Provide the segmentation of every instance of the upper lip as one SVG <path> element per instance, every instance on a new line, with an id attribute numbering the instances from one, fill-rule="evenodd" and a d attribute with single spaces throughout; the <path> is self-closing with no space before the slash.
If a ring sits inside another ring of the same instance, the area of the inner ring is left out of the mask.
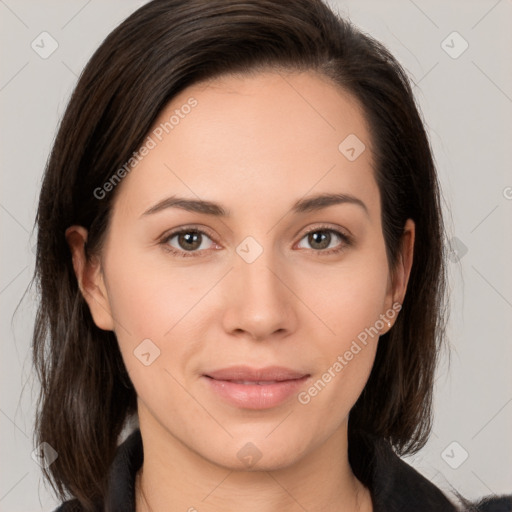
<path id="1" fill-rule="evenodd" d="M 232 366 L 230 367 L 212 371 L 208 371 L 205 375 L 216 380 L 241 380 L 258 382 L 259 381 L 281 381 L 299 379 L 307 375 L 306 373 L 279 366 L 274 366 L 262 368 L 255 368 L 247 366 Z"/>

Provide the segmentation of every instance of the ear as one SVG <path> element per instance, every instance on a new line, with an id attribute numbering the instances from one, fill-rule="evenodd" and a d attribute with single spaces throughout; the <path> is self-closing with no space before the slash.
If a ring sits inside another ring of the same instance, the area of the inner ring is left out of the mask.
<path id="1" fill-rule="evenodd" d="M 84 227 L 75 225 L 66 229 L 65 236 L 71 251 L 74 271 L 77 279 L 80 290 L 89 307 L 93 319 L 97 327 L 104 330 L 114 330 L 114 324 L 109 301 L 99 257 L 94 255 L 87 259 L 85 252 L 85 244 L 87 240 L 88 232 Z"/>
<path id="2" fill-rule="evenodd" d="M 392 273 L 390 290 L 388 298 L 391 303 L 389 306 L 396 303 L 403 304 L 409 279 L 413 261 L 414 246 L 415 238 L 415 222 L 411 219 L 407 219 L 401 238 L 400 246 L 395 267 Z"/>

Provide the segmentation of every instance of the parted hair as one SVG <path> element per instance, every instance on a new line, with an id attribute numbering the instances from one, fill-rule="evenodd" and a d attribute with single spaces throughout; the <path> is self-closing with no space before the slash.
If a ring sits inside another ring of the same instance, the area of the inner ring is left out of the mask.
<path id="1" fill-rule="evenodd" d="M 432 401 L 434 372 L 446 335 L 444 232 L 439 185 L 429 140 L 406 72 L 386 48 L 320 0 L 154 0 L 140 7 L 109 34 L 90 59 L 79 78 L 60 123 L 46 166 L 37 209 L 37 250 L 34 277 L 40 296 L 32 341 L 34 363 L 41 386 L 37 406 L 35 443 L 48 442 L 58 453 L 58 458 L 43 472 L 59 498 L 77 497 L 84 509 L 92 512 L 105 496 L 109 469 L 127 418 L 136 413 L 136 393 L 124 365 L 115 333 L 97 328 L 78 285 L 64 231 L 73 224 L 88 229 L 87 258 L 101 250 L 118 187 L 101 199 L 94 193 L 138 150 L 162 109 L 176 94 L 195 83 L 229 74 L 242 75 L 267 71 L 315 71 L 333 82 L 358 102 L 369 126 L 375 177 L 381 198 L 383 231 L 390 270 L 396 266 L 405 221 L 412 218 L 416 225 L 414 258 L 405 299 L 393 329 L 381 337 L 369 380 L 349 415 L 349 446 L 357 446 L 357 437 L 367 435 L 388 440 L 399 455 L 412 454 L 424 446 L 432 428 Z M 355 452 L 349 457 L 356 476 L 363 475 Z"/>

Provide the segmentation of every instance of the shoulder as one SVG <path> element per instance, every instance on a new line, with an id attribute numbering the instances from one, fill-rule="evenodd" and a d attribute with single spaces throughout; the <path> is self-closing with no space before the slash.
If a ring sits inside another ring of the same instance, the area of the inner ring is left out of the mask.
<path id="1" fill-rule="evenodd" d="M 105 509 L 117 512 L 125 512 L 134 510 L 135 497 L 134 488 L 134 481 L 137 470 L 141 467 L 143 459 L 143 450 L 141 434 L 139 429 L 137 428 L 128 435 L 125 439 L 118 447 L 113 461 L 110 467 L 106 495 L 94 504 L 94 512 L 103 512 Z M 64 502 L 56 509 L 52 512 L 86 512 L 87 508 L 83 506 L 77 498 L 73 498 Z"/>
<path id="2" fill-rule="evenodd" d="M 468 507 L 469 512 L 512 512 L 512 494 L 508 495 L 496 496 L 495 495 L 482 498 L 477 502 L 473 502 L 470 507 Z"/>
<path id="3" fill-rule="evenodd" d="M 512 512 L 512 495 L 484 497 L 477 502 L 471 503 L 467 503 L 459 512 Z M 76 498 L 65 502 L 53 512 L 85 512 Z"/>
<path id="4" fill-rule="evenodd" d="M 83 512 L 84 510 L 80 503 L 77 499 L 72 499 L 62 503 L 58 508 L 53 511 L 55 512 Z"/>
<path id="5" fill-rule="evenodd" d="M 389 443 L 381 439 L 371 439 L 362 437 L 349 443 L 349 459 L 356 475 L 370 490 L 375 511 L 396 512 L 434 512 L 512 512 L 512 495 L 498 496 L 494 495 L 482 498 L 477 502 L 470 502 L 456 492 L 460 504 L 453 504 L 442 491 L 396 454 Z M 133 482 L 136 471 L 141 465 L 143 458 L 142 445 L 140 432 L 137 428 L 120 446 L 111 469 L 107 501 L 111 504 L 108 508 L 116 511 L 133 510 L 134 497 Z M 63 503 L 53 512 L 84 512 L 85 510 L 77 499 L 72 499 Z M 101 512 L 104 507 L 98 507 L 97 512 Z"/>
<path id="6" fill-rule="evenodd" d="M 431 502 L 435 507 L 426 510 L 452 510 L 455 512 L 512 512 L 512 494 L 499 496 L 493 495 L 483 497 L 477 500 L 471 501 L 465 498 L 459 493 L 455 491 L 454 493 L 459 502 L 453 502 L 436 486 L 403 460 L 399 458 L 397 463 L 400 467 L 397 474 L 401 481 L 402 494 L 405 498 L 405 503 L 410 504 L 414 503 L 417 508 L 419 506 L 416 501 L 418 497 L 425 502 Z"/>
<path id="7" fill-rule="evenodd" d="M 485 497 L 477 501 L 469 501 L 455 491 L 455 495 L 459 502 L 455 503 L 444 494 L 441 490 L 398 455 L 387 441 L 373 437 L 363 436 L 353 444 L 351 451 L 349 442 L 349 454 L 354 471 L 360 480 L 369 487 L 374 505 L 375 511 L 398 512 L 408 512 L 412 510 L 416 512 L 489 512 L 512 512 L 512 495 L 498 496 L 494 495 Z"/>

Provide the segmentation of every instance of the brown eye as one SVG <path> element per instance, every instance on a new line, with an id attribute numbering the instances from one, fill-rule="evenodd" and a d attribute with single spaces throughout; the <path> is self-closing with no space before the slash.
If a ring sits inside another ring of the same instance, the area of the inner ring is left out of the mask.
<path id="1" fill-rule="evenodd" d="M 207 234 L 200 230 L 188 228 L 173 232 L 164 238 L 161 242 L 165 249 L 176 255 L 186 257 L 199 255 L 199 253 L 210 248 L 205 241 L 209 240 L 213 243 L 211 239 Z M 177 241 L 172 242 L 175 238 Z"/>
<path id="2" fill-rule="evenodd" d="M 307 240 L 307 245 L 310 247 L 298 246 L 301 248 L 310 248 L 321 255 L 334 254 L 342 251 L 350 245 L 351 245 L 351 240 L 349 236 L 331 228 L 316 228 L 305 234 L 301 240 Z"/>
<path id="3" fill-rule="evenodd" d="M 308 234 L 308 242 L 313 248 L 318 249 L 326 249 L 329 245 L 332 237 L 330 232 L 322 230 L 323 231 L 315 231 Z"/>
<path id="4" fill-rule="evenodd" d="M 194 250 L 199 248 L 202 240 L 202 235 L 198 232 L 194 232 L 191 231 L 187 232 L 183 232 L 176 235 L 178 243 L 181 248 L 185 250 Z"/>

